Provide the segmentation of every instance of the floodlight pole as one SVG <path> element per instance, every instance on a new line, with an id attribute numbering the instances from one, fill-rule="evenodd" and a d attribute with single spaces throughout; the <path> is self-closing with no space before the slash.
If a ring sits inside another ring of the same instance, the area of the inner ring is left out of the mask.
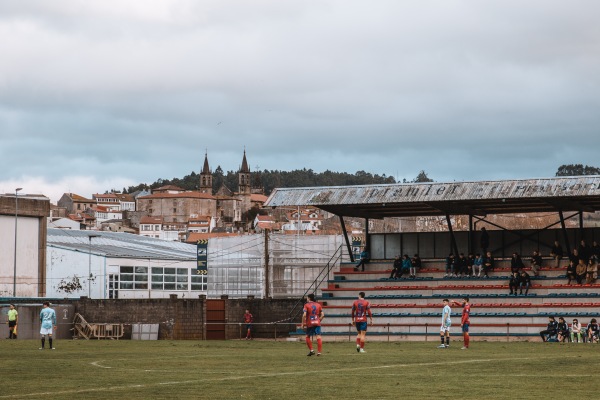
<path id="1" fill-rule="evenodd" d="M 14 260 L 13 283 L 13 297 L 16 297 L 16 291 L 17 269 L 17 243 L 18 209 L 18 192 L 22 190 L 22 188 L 15 188 L 15 220 L 14 243 Z"/>
<path id="2" fill-rule="evenodd" d="M 88 263 L 88 298 L 92 299 L 91 298 L 91 280 L 92 276 L 91 267 L 91 260 L 92 238 L 97 237 L 100 235 L 89 234 L 91 235 L 88 235 L 89 243 L 89 247 L 88 254 L 89 258 Z"/>

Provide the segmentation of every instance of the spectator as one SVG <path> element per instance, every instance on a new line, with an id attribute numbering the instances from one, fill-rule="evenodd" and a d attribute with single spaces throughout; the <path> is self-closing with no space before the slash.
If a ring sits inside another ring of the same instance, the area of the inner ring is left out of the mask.
<path id="1" fill-rule="evenodd" d="M 579 262 L 579 254 L 577 249 L 573 249 L 571 254 L 569 256 L 569 260 L 572 261 L 573 261 L 574 265 L 577 265 Z"/>
<path id="2" fill-rule="evenodd" d="M 370 261 L 370 256 L 367 248 L 366 246 L 360 254 L 360 260 L 359 262 L 354 269 L 354 271 L 358 271 L 362 266 L 362 271 L 363 273 L 365 269 L 365 265 Z"/>
<path id="3" fill-rule="evenodd" d="M 472 275 L 474 276 L 481 277 L 481 273 L 483 266 L 483 259 L 479 253 L 477 253 L 475 258 L 473 262 L 472 271 Z"/>
<path id="4" fill-rule="evenodd" d="M 568 279 L 568 285 L 572 285 L 570 284 L 577 279 L 576 266 L 576 265 L 571 259 L 567 268 L 566 274 Z"/>
<path id="5" fill-rule="evenodd" d="M 401 258 L 400 260 L 400 255 L 396 255 L 393 265 L 393 268 L 391 272 L 390 279 L 398 279 L 399 274 L 401 274 L 402 262 Z"/>
<path id="6" fill-rule="evenodd" d="M 404 254 L 402 261 L 402 267 L 400 276 L 401 276 L 406 273 L 410 276 L 410 272 L 413 267 L 411 260 L 407 254 Z"/>
<path id="7" fill-rule="evenodd" d="M 514 252 L 512 256 L 511 261 L 511 272 L 513 273 L 517 272 L 518 273 L 521 269 L 525 268 L 521 258 L 518 253 Z"/>
<path id="8" fill-rule="evenodd" d="M 598 267 L 597 262 L 592 258 L 591 257 L 586 268 L 586 282 L 587 284 L 591 284 L 595 283 L 597 279 Z"/>
<path id="9" fill-rule="evenodd" d="M 412 267 L 410 269 L 410 277 L 412 278 L 416 278 L 416 272 L 420 269 L 422 265 L 422 261 L 418 254 L 415 254 L 413 258 L 411 260 Z"/>
<path id="10" fill-rule="evenodd" d="M 465 257 L 464 253 L 460 253 L 458 258 L 455 260 L 455 264 L 454 268 L 455 272 L 455 276 L 461 275 L 459 276 L 463 277 L 465 275 L 467 268 L 467 261 Z"/>
<path id="11" fill-rule="evenodd" d="M 531 269 L 534 275 L 537 276 L 539 275 L 539 271 L 541 267 L 542 263 L 542 258 L 539 254 L 539 250 L 535 250 L 533 253 L 531 260 Z"/>
<path id="12" fill-rule="evenodd" d="M 554 257 L 555 263 L 555 267 L 558 268 L 560 267 L 560 262 L 563 257 L 563 250 L 559 242 L 555 241 L 553 247 L 552 245 L 550 256 Z"/>
<path id="13" fill-rule="evenodd" d="M 245 323 L 247 332 L 246 335 L 246 340 L 251 340 L 252 338 L 252 330 L 253 316 L 247 308 L 244 315 L 243 316 L 243 322 Z"/>
<path id="14" fill-rule="evenodd" d="M 593 241 L 593 244 L 591 250 L 592 258 L 593 258 L 597 261 L 595 262 L 600 262 L 600 245 L 598 245 L 597 241 Z"/>
<path id="15" fill-rule="evenodd" d="M 455 274 L 454 273 L 454 258 L 455 258 L 453 253 L 450 253 L 448 257 L 446 259 L 445 276 L 443 277 L 450 277 Z"/>
<path id="16" fill-rule="evenodd" d="M 482 254 L 486 254 L 488 250 L 489 246 L 489 235 L 485 227 L 482 227 L 481 229 L 480 244 L 482 252 Z"/>
<path id="17" fill-rule="evenodd" d="M 528 291 L 531 286 L 531 280 L 529 275 L 526 271 L 522 270 L 519 279 L 519 289 L 521 296 L 523 293 L 523 288 L 525 288 L 525 295 L 528 295 Z"/>
<path id="18" fill-rule="evenodd" d="M 585 240 L 581 240 L 579 246 L 577 250 L 578 251 L 579 259 L 582 260 L 587 264 L 591 255 L 590 249 L 586 244 Z"/>
<path id="19" fill-rule="evenodd" d="M 563 317 L 559 317 L 559 320 L 557 328 L 558 334 L 558 340 L 559 342 L 563 342 L 569 338 L 570 334 L 568 325 L 564 319 Z"/>
<path id="20" fill-rule="evenodd" d="M 591 343 L 598 342 L 600 329 L 598 324 L 595 318 L 592 318 L 590 322 L 587 327 L 587 338 L 589 343 Z"/>
<path id="21" fill-rule="evenodd" d="M 584 280 L 585 280 L 587 271 L 587 267 L 583 259 L 580 259 L 578 263 L 576 269 L 576 278 L 577 282 L 579 285 L 583 284 Z"/>
<path id="22" fill-rule="evenodd" d="M 518 272 L 513 272 L 510 278 L 509 283 L 510 295 L 517 295 L 517 290 L 519 287 L 520 281 L 520 277 Z"/>
<path id="23" fill-rule="evenodd" d="M 494 267 L 494 259 L 490 251 L 489 253 L 489 250 L 483 260 L 484 279 L 485 278 L 489 278 L 489 272 L 493 271 Z"/>
<path id="24" fill-rule="evenodd" d="M 573 321 L 570 330 L 570 334 L 571 342 L 574 342 L 575 337 L 577 337 L 577 342 L 580 343 L 582 342 L 581 328 L 581 324 L 579 323 L 578 319 L 573 319 Z"/>
<path id="25" fill-rule="evenodd" d="M 466 260 L 467 260 L 467 269 L 466 276 L 468 277 L 472 275 L 473 276 L 474 276 L 473 269 L 475 257 L 473 254 L 474 253 L 469 253 Z"/>
<path id="26" fill-rule="evenodd" d="M 550 316 L 549 319 L 548 326 L 547 324 L 547 329 L 540 332 L 541 337 L 544 342 L 548 341 L 548 338 L 557 334 L 558 324 L 556 321 L 554 316 Z"/>

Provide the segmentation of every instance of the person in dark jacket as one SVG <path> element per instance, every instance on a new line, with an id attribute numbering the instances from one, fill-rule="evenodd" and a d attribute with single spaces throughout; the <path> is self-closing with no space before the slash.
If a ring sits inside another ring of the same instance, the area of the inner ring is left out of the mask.
<path id="1" fill-rule="evenodd" d="M 517 295 L 517 291 L 519 287 L 520 279 L 519 273 L 518 272 L 514 272 L 511 276 L 509 282 L 510 295 Z"/>
<path id="2" fill-rule="evenodd" d="M 398 279 L 399 274 L 401 274 L 402 262 L 401 258 L 400 260 L 400 255 L 396 255 L 393 265 L 393 268 L 391 272 L 390 279 Z"/>
<path id="3" fill-rule="evenodd" d="M 555 263 L 555 267 L 558 268 L 560 267 L 560 262 L 563 257 L 563 250 L 559 242 L 555 240 L 554 244 L 551 249 L 550 256 L 554 257 Z"/>
<path id="4" fill-rule="evenodd" d="M 557 334 L 558 327 L 558 323 L 556 321 L 554 316 L 550 316 L 549 319 L 548 326 L 547 324 L 547 329 L 540 332 L 540 336 L 545 343 L 547 341 L 549 336 L 553 336 Z"/>
<path id="5" fill-rule="evenodd" d="M 511 261 L 511 272 L 513 273 L 518 272 L 525 267 L 522 260 L 518 253 L 514 252 L 512 256 Z"/>
<path id="6" fill-rule="evenodd" d="M 587 264 L 591 256 L 591 252 L 589 247 L 586 244 L 585 240 L 581 240 L 579 246 L 577 250 L 578 251 L 579 259 L 582 260 Z"/>
<path id="7" fill-rule="evenodd" d="M 465 253 L 460 253 L 458 258 L 455 260 L 455 264 L 454 268 L 456 276 L 460 275 L 462 277 L 466 274 L 467 268 L 467 260 L 464 254 Z"/>
<path id="8" fill-rule="evenodd" d="M 570 332 L 568 324 L 566 322 L 563 317 L 559 317 L 559 321 L 557 327 L 558 334 L 558 338 L 559 342 L 563 342 L 569 338 L 570 336 Z"/>
<path id="9" fill-rule="evenodd" d="M 359 262 L 354 269 L 354 271 L 358 271 L 362 266 L 362 271 L 363 273 L 365 269 L 365 265 L 370 261 L 370 255 L 367 248 L 365 247 L 363 251 L 360 254 L 360 260 Z"/>
<path id="10" fill-rule="evenodd" d="M 571 259 L 567 268 L 566 274 L 568 280 L 567 284 L 569 285 L 573 282 L 577 280 L 576 265 Z"/>
<path id="11" fill-rule="evenodd" d="M 571 253 L 570 255 L 569 253 L 569 260 L 572 261 L 576 266 L 579 262 L 579 254 L 577 249 L 573 249 Z"/>
<path id="12" fill-rule="evenodd" d="M 412 267 L 412 263 L 411 260 L 407 254 L 404 254 L 402 260 L 402 265 L 400 277 L 404 274 L 406 274 L 410 275 L 410 271 Z"/>
<path id="13" fill-rule="evenodd" d="M 531 269 L 534 275 L 537 276 L 539 275 L 539 271 L 542 265 L 542 258 L 540 255 L 538 250 L 534 250 L 531 260 Z"/>
<path id="14" fill-rule="evenodd" d="M 483 260 L 483 264 L 484 278 L 489 278 L 489 272 L 491 272 L 494 268 L 494 259 L 491 253 L 491 252 L 488 251 L 485 255 Z"/>
<path id="15" fill-rule="evenodd" d="M 529 275 L 526 271 L 522 270 L 520 274 L 519 281 L 519 294 L 523 295 L 523 289 L 525 289 L 525 295 L 528 295 L 528 291 L 531 286 L 531 280 Z"/>
<path id="16" fill-rule="evenodd" d="M 590 322 L 587 326 L 587 334 L 588 342 L 591 343 L 598 342 L 599 340 L 600 328 L 595 318 L 592 318 Z"/>
<path id="17" fill-rule="evenodd" d="M 482 250 L 482 254 L 486 254 L 488 250 L 490 243 L 489 235 L 485 227 L 481 227 L 480 245 Z"/>
<path id="18" fill-rule="evenodd" d="M 598 245 L 597 241 L 593 241 L 592 247 L 591 250 L 592 258 L 595 258 L 596 262 L 600 262 L 600 245 Z"/>
<path id="19" fill-rule="evenodd" d="M 455 270 L 454 265 L 455 257 L 453 253 L 450 253 L 448 257 L 446 259 L 445 273 L 444 277 L 450 277 L 454 274 Z"/>
<path id="20" fill-rule="evenodd" d="M 416 273 L 422 266 L 422 261 L 418 254 L 415 254 L 411 260 L 412 264 L 412 266 L 410 272 L 410 277 L 415 278 L 416 278 Z"/>
<path id="21" fill-rule="evenodd" d="M 473 269 L 473 268 L 475 261 L 475 257 L 473 253 L 469 253 L 466 259 L 467 261 L 467 266 L 466 276 L 474 276 Z"/>

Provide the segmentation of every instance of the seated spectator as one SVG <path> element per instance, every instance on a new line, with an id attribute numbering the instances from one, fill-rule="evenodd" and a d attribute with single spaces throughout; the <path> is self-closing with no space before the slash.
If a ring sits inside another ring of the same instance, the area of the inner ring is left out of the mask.
<path id="1" fill-rule="evenodd" d="M 570 330 L 570 334 L 571 342 L 574 342 L 575 337 L 577 337 L 577 342 L 580 343 L 582 342 L 581 328 L 581 324 L 579 323 L 578 319 L 573 319 Z"/>
<path id="2" fill-rule="evenodd" d="M 410 277 L 410 271 L 412 267 L 412 263 L 411 260 L 407 254 L 404 254 L 403 257 L 402 262 L 402 266 L 401 271 L 399 277 L 400 277 L 404 274 L 409 274 Z"/>
<path id="3" fill-rule="evenodd" d="M 469 253 L 466 259 L 467 267 L 465 276 L 470 277 L 472 274 L 474 277 L 474 273 L 473 275 L 472 271 L 474 264 L 475 257 L 473 253 Z"/>
<path id="4" fill-rule="evenodd" d="M 515 272 L 511 275 L 509 283 L 510 295 L 517 295 L 517 290 L 519 287 L 520 281 L 520 277 L 518 272 Z"/>
<path id="5" fill-rule="evenodd" d="M 547 329 L 540 332 L 541 337 L 544 342 L 548 341 L 548 338 L 557 334 L 558 324 L 556 321 L 554 316 L 550 316 L 549 319 L 548 326 L 547 324 Z"/>
<path id="6" fill-rule="evenodd" d="M 585 260 L 583 261 L 587 264 L 591 256 L 590 246 L 589 248 L 584 240 L 581 240 L 580 243 L 579 247 L 577 249 L 580 261 L 581 260 Z"/>
<path id="7" fill-rule="evenodd" d="M 550 256 L 554 257 L 555 263 L 555 267 L 558 268 L 560 267 L 560 262 L 563 257 L 563 250 L 559 242 L 555 240 L 554 244 L 551 249 Z"/>
<path id="8" fill-rule="evenodd" d="M 591 343 L 598 342 L 599 338 L 600 328 L 595 318 L 592 318 L 590 322 L 587 327 L 587 338 L 589 343 Z"/>
<path id="9" fill-rule="evenodd" d="M 577 283 L 581 285 L 585 280 L 587 272 L 587 267 L 583 259 L 580 259 L 576 267 L 576 277 Z"/>
<path id="10" fill-rule="evenodd" d="M 599 261 L 600 263 L 600 245 L 598 245 L 597 241 L 593 241 L 592 247 L 591 250 L 592 258 L 594 258 L 598 264 Z"/>
<path id="11" fill-rule="evenodd" d="M 591 257 L 586 268 L 586 282 L 587 284 L 591 284 L 595 283 L 597 279 L 598 267 L 597 262 L 592 258 Z"/>
<path id="12" fill-rule="evenodd" d="M 370 256 L 367 248 L 365 247 L 363 251 L 360 254 L 360 260 L 359 262 L 354 269 L 354 271 L 358 271 L 362 266 L 362 272 L 366 271 L 365 270 L 365 266 L 370 260 Z"/>
<path id="13" fill-rule="evenodd" d="M 568 279 L 568 283 L 570 286 L 572 282 L 575 281 L 576 281 L 576 275 L 577 277 L 576 270 L 576 265 L 571 259 L 567 268 L 566 274 Z"/>
<path id="14" fill-rule="evenodd" d="M 569 338 L 570 334 L 568 325 L 564 319 L 563 317 L 559 317 L 559 320 L 557 328 L 558 334 L 558 340 L 559 342 L 563 342 Z"/>
<path id="15" fill-rule="evenodd" d="M 481 277 L 481 273 L 483 266 L 483 259 L 479 253 L 477 253 L 475 258 L 473 262 L 472 269 L 472 275 L 474 276 Z"/>
<path id="16" fill-rule="evenodd" d="M 579 254 L 577 249 L 573 249 L 571 254 L 569 256 L 569 260 L 572 261 L 573 261 L 574 265 L 577 265 L 579 262 Z"/>
<path id="17" fill-rule="evenodd" d="M 422 261 L 418 254 L 415 254 L 411 261 L 412 263 L 412 267 L 410 271 L 411 276 L 412 278 L 416 278 L 416 272 L 421 269 L 422 265 Z"/>
<path id="18" fill-rule="evenodd" d="M 484 279 L 485 278 L 489 278 L 488 273 L 494 270 L 494 259 L 490 251 L 489 253 L 489 250 L 483 260 Z"/>
<path id="19" fill-rule="evenodd" d="M 517 274 L 520 270 L 524 268 L 524 265 L 521 258 L 519 254 L 515 252 L 512 256 L 511 261 L 511 271 L 514 275 L 515 271 Z"/>
<path id="20" fill-rule="evenodd" d="M 402 267 L 402 260 L 401 260 L 399 255 L 396 255 L 393 265 L 393 268 L 391 272 L 390 279 L 397 279 Z"/>
<path id="21" fill-rule="evenodd" d="M 450 277 L 455 274 L 454 273 L 454 258 L 455 258 L 453 253 L 450 253 L 446 260 L 445 274 L 444 277 Z"/>
<path id="22" fill-rule="evenodd" d="M 467 260 L 464 254 L 465 253 L 460 253 L 458 258 L 456 259 L 455 260 L 455 264 L 454 268 L 455 272 L 455 276 L 459 276 L 462 277 L 466 274 L 467 268 Z"/>
<path id="23" fill-rule="evenodd" d="M 538 250 L 534 251 L 531 260 L 531 269 L 534 275 L 537 276 L 539 275 L 539 269 L 541 268 L 542 262 L 542 257 L 540 256 Z"/>
<path id="24" fill-rule="evenodd" d="M 521 296 L 523 293 L 523 288 L 525 288 L 525 295 L 528 295 L 528 291 L 531 286 L 531 280 L 529 275 L 526 271 L 522 270 L 519 279 L 519 289 Z"/>

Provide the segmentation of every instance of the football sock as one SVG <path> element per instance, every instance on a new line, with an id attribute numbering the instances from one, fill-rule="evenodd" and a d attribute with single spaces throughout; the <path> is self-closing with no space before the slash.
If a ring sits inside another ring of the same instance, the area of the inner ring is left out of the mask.
<path id="1" fill-rule="evenodd" d="M 320 337 L 318 340 L 317 338 L 318 352 L 319 353 L 323 352 L 322 351 L 322 340 Z"/>
<path id="2" fill-rule="evenodd" d="M 448 335 L 446 338 L 446 345 L 448 346 L 450 342 L 450 338 Z"/>
<path id="3" fill-rule="evenodd" d="M 366 342 L 362 341 L 360 343 L 360 347 L 364 349 L 365 343 Z"/>
<path id="4" fill-rule="evenodd" d="M 42 337 L 41 342 L 41 347 L 44 348 L 45 346 L 45 337 Z"/>
<path id="5" fill-rule="evenodd" d="M 357 346 L 361 345 L 360 344 L 360 338 L 357 338 L 356 341 Z"/>
<path id="6" fill-rule="evenodd" d="M 52 342 L 53 341 L 52 337 L 49 337 L 49 346 L 52 350 L 53 347 Z"/>
<path id="7" fill-rule="evenodd" d="M 444 336 L 440 336 L 441 344 L 444 344 Z"/>
<path id="8" fill-rule="evenodd" d="M 306 342 L 309 349 L 310 350 L 312 351 L 313 349 L 312 345 L 312 341 L 311 341 L 310 337 L 306 337 Z"/>
<path id="9" fill-rule="evenodd" d="M 469 335 L 467 332 L 464 336 L 464 346 L 468 348 L 469 346 L 469 339 L 470 341 Z"/>

